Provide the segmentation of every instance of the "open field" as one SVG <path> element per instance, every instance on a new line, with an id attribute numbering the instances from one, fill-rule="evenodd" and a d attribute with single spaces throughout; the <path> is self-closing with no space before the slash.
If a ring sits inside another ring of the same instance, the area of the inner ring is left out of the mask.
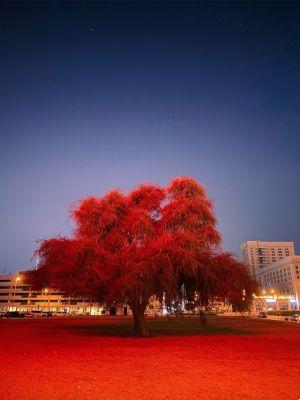
<path id="1" fill-rule="evenodd" d="M 292 323 L 260 320 L 245 320 L 223 317 L 210 317 L 207 327 L 203 329 L 198 320 L 181 320 L 169 321 L 155 320 L 149 321 L 150 332 L 156 336 L 147 339 L 138 339 L 131 337 L 131 320 L 124 317 L 82 317 L 78 318 L 65 318 L 0 320 L 0 398 L 7 400 L 13 399 L 24 400 L 121 400 L 163 399 L 178 400 L 198 399 L 209 400 L 298 400 L 300 396 L 300 326 Z"/>

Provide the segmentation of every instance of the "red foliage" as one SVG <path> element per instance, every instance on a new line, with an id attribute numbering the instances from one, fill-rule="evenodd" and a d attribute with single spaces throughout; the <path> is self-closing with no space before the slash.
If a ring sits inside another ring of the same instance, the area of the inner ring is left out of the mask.
<path id="1" fill-rule="evenodd" d="M 217 230 L 212 202 L 207 198 L 204 188 L 191 178 L 175 178 L 166 189 L 153 185 L 141 185 L 126 196 L 118 191 L 113 191 L 100 198 L 89 197 L 82 201 L 71 211 L 76 227 L 73 238 L 56 238 L 42 241 L 37 251 L 40 258 L 39 268 L 28 276 L 36 286 L 50 285 L 58 288 L 71 295 L 79 295 L 92 299 L 111 301 L 126 301 L 132 308 L 138 333 L 144 336 L 144 311 L 150 296 L 155 295 L 160 299 L 164 291 L 168 300 L 178 295 L 183 283 L 190 294 L 194 290 L 205 293 L 206 298 L 212 295 L 223 299 L 233 297 L 232 293 L 243 292 L 240 283 L 245 286 L 249 277 L 244 267 L 227 254 L 221 254 L 219 248 L 221 237 Z"/>

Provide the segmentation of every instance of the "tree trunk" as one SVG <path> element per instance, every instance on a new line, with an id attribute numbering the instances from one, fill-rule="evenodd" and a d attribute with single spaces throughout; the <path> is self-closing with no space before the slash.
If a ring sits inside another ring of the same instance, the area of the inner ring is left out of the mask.
<path id="1" fill-rule="evenodd" d="M 134 307 L 132 307 L 133 316 L 134 320 L 134 331 L 136 336 L 145 338 L 149 337 L 149 334 L 146 327 L 145 314 L 144 315 L 145 310 L 144 308 L 139 305 L 140 306 Z"/>
<path id="2" fill-rule="evenodd" d="M 200 309 L 200 318 L 201 324 L 206 324 L 207 322 L 207 317 L 202 309 L 201 311 Z"/>
<path id="3" fill-rule="evenodd" d="M 205 325 L 207 322 L 207 315 L 205 313 L 205 307 L 201 306 L 200 305 L 199 311 L 199 315 L 201 323 L 201 324 Z"/>

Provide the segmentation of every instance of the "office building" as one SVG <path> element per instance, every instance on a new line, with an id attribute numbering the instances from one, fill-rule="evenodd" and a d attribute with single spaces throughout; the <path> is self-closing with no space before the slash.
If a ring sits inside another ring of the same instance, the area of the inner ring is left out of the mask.
<path id="1" fill-rule="evenodd" d="M 110 305 L 88 302 L 84 299 L 67 297 L 59 291 L 48 288 L 38 291 L 32 290 L 28 284 L 24 283 L 24 277 L 20 274 L 7 274 L 3 275 L 0 275 L 0 311 L 24 311 L 29 312 L 35 310 L 71 314 L 109 315 L 125 315 L 131 311 L 127 309 L 127 305 Z"/>
<path id="2" fill-rule="evenodd" d="M 293 256 L 283 257 L 278 261 L 269 264 L 258 270 L 256 273 L 257 280 L 260 286 L 260 298 L 266 302 L 268 307 L 277 311 L 284 310 L 299 310 L 300 302 L 300 255 L 291 255 Z"/>
<path id="3" fill-rule="evenodd" d="M 241 244 L 241 256 L 242 260 L 248 267 L 251 274 L 256 277 L 257 272 L 268 265 L 272 263 L 281 261 L 283 258 L 293 256 L 295 255 L 294 244 L 293 242 L 278 242 L 256 241 L 247 241 Z"/>

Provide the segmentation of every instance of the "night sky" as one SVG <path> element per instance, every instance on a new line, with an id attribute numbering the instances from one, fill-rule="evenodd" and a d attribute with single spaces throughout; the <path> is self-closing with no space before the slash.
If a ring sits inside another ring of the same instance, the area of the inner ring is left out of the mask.
<path id="1" fill-rule="evenodd" d="M 118 188 L 126 192 L 144 181 L 165 185 L 175 176 L 191 176 L 206 186 L 209 195 L 214 201 L 224 249 L 239 253 L 239 245 L 246 240 L 294 240 L 300 251 L 300 3 L 261 2 L 200 3 L 195 2 L 75 3 L 0 3 L 0 185 L 0 271 L 14 272 L 32 265 L 30 261 L 38 239 L 69 233 L 74 226 L 68 215 L 71 203 L 90 194 L 102 196 L 109 189 Z"/>

